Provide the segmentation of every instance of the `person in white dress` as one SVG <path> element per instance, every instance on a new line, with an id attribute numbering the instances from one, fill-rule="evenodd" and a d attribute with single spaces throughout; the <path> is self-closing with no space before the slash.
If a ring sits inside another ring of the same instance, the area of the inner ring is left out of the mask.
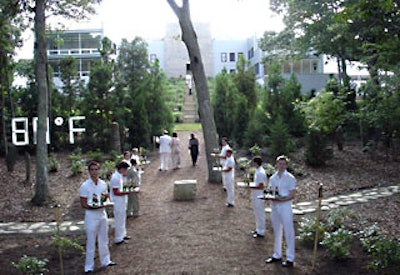
<path id="1" fill-rule="evenodd" d="M 180 168 L 181 161 L 180 156 L 180 150 L 181 152 L 180 145 L 180 140 L 176 132 L 175 131 L 172 135 L 171 146 L 171 150 L 172 166 L 174 170 Z"/>
<path id="2" fill-rule="evenodd" d="M 234 159 L 232 155 L 233 153 L 232 149 L 227 149 L 226 152 L 226 159 L 224 162 L 224 167 L 222 168 L 222 172 L 225 178 L 226 189 L 227 195 L 227 201 L 226 206 L 229 207 L 234 207 L 235 202 L 234 201 L 235 196 L 234 195 L 234 181 L 235 163 Z"/>

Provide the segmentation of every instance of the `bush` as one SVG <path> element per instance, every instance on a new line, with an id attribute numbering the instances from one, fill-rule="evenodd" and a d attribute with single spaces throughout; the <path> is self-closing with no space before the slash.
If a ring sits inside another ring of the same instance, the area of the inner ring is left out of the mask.
<path id="1" fill-rule="evenodd" d="M 332 147 L 328 147 L 327 142 L 328 139 L 326 134 L 317 128 L 311 127 L 307 134 L 306 141 L 305 160 L 308 165 L 316 167 L 324 165 L 326 161 L 333 157 L 333 151 Z"/>
<path id="2" fill-rule="evenodd" d="M 12 265 L 20 272 L 25 275 L 29 275 L 44 274 L 44 273 L 49 271 L 46 267 L 46 265 L 48 261 L 47 259 L 40 260 L 35 257 L 30 257 L 26 255 L 25 255 L 20 258 L 20 259 L 18 263 L 12 262 Z"/>
<path id="3" fill-rule="evenodd" d="M 60 169 L 60 164 L 57 159 L 55 154 L 50 154 L 48 162 L 48 168 L 49 172 L 53 173 L 58 171 L 59 167 Z"/>
<path id="4" fill-rule="evenodd" d="M 341 227 L 344 221 L 344 220 L 349 219 L 355 216 L 355 212 L 349 209 L 345 208 L 338 208 L 330 211 L 326 222 L 326 227 L 328 231 L 334 231 Z"/>
<path id="5" fill-rule="evenodd" d="M 249 150 L 253 157 L 254 156 L 259 156 L 261 155 L 261 151 L 262 151 L 260 147 L 260 145 L 259 147 L 256 143 L 255 145 L 249 148 Z"/>
<path id="6" fill-rule="evenodd" d="M 350 241 L 352 237 L 352 232 L 342 228 L 339 228 L 339 229 L 333 232 L 325 232 L 324 235 L 323 239 L 320 243 L 322 246 L 326 248 L 329 253 L 328 253 L 331 258 L 338 260 L 346 258 L 349 254 L 350 246 Z"/>
<path id="7" fill-rule="evenodd" d="M 312 245 L 314 244 L 317 226 L 316 220 L 314 219 L 303 217 L 300 221 L 298 225 L 298 234 L 296 237 L 296 239 L 300 240 L 303 244 L 308 245 Z M 321 242 L 323 238 L 325 231 L 325 229 L 323 223 L 320 223 L 318 227 L 319 229 L 319 236 L 318 241 Z"/>
<path id="8" fill-rule="evenodd" d="M 87 154 L 89 158 L 90 159 L 95 161 L 100 162 L 103 156 L 103 153 L 101 151 L 97 150 L 98 151 L 89 151 Z"/>
<path id="9" fill-rule="evenodd" d="M 371 258 L 371 260 L 368 264 L 368 269 L 371 269 L 377 272 L 381 269 L 389 268 L 393 274 L 400 274 L 400 244 L 399 240 L 395 239 L 388 239 L 379 232 L 379 228 L 375 224 L 359 232 L 358 233 L 360 241 L 364 249 L 367 251 Z"/>
<path id="10" fill-rule="evenodd" d="M 78 159 L 80 160 L 73 160 L 72 163 L 71 169 L 73 176 L 80 175 L 84 172 L 85 164 L 83 159 Z"/>

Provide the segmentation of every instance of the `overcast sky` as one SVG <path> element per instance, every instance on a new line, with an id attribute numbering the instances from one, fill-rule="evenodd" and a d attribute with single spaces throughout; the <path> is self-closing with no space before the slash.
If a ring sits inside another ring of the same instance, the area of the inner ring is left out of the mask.
<path id="1" fill-rule="evenodd" d="M 176 23 L 178 20 L 166 0 L 103 0 L 97 9 L 97 14 L 93 16 L 89 21 L 82 22 L 69 21 L 65 23 L 67 29 L 92 28 L 103 28 L 106 36 L 118 44 L 123 37 L 131 41 L 136 35 L 148 39 L 162 38 L 165 32 L 165 25 L 168 23 Z M 255 34 L 261 36 L 265 30 L 279 30 L 283 27 L 281 20 L 270 12 L 268 4 L 270 0 L 190 0 L 191 17 L 193 22 L 210 22 L 212 34 L 214 38 L 246 38 Z M 20 58 L 32 58 L 33 34 L 29 32 L 25 34 L 26 45 L 18 54 Z M 50 18 L 50 22 L 54 23 L 59 21 L 59 19 Z"/>

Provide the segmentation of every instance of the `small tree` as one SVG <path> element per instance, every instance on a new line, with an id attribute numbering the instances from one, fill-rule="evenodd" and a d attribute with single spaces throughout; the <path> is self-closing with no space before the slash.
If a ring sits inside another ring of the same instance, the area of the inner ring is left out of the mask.
<path id="1" fill-rule="evenodd" d="M 307 133 L 306 139 L 306 143 L 305 158 L 307 164 L 311 166 L 320 166 L 324 165 L 327 160 L 332 158 L 333 154 L 332 147 L 328 147 L 327 142 L 328 144 L 328 139 L 326 134 L 322 131 L 315 127 L 310 127 Z"/>
<path id="2" fill-rule="evenodd" d="M 290 151 L 291 145 L 291 136 L 290 136 L 288 127 L 284 121 L 283 120 L 282 116 L 278 115 L 277 117 L 272 123 L 270 127 L 270 139 L 269 156 L 273 159 L 280 155 L 288 155 Z"/>

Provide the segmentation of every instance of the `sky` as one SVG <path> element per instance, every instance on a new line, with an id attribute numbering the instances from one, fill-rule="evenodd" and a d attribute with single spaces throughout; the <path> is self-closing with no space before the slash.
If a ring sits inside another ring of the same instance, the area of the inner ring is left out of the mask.
<path id="1" fill-rule="evenodd" d="M 145 39 L 153 39 L 162 38 L 165 32 L 165 27 L 167 23 L 178 23 L 177 18 L 168 4 L 166 0 L 103 0 L 101 4 L 97 7 L 97 14 L 91 17 L 89 21 L 63 21 L 67 29 L 92 28 L 96 29 L 103 28 L 105 35 L 118 45 L 124 37 L 129 41 L 139 36 Z M 269 0 L 189 0 L 191 16 L 193 22 L 209 22 L 211 27 L 212 36 L 215 38 L 225 39 L 232 38 L 247 38 L 253 35 L 261 36 L 267 30 L 274 30 L 278 31 L 282 29 L 283 25 L 281 20 L 269 10 Z M 17 53 L 19 58 L 32 58 L 33 40 L 33 35 L 30 31 L 24 34 L 25 43 L 25 47 Z M 51 18 L 47 21 L 54 23 L 59 22 L 60 19 Z"/>

